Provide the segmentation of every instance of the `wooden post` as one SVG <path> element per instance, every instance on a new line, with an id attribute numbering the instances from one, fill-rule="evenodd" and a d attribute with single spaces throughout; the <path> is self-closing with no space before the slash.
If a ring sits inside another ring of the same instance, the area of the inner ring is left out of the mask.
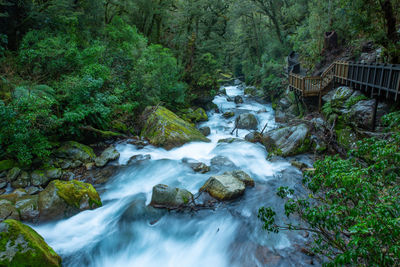
<path id="1" fill-rule="evenodd" d="M 320 90 L 319 95 L 319 109 L 318 109 L 320 113 L 321 111 L 322 106 L 321 108 L 322 105 L 322 94 Z"/>
<path id="2" fill-rule="evenodd" d="M 372 120 L 372 131 L 375 131 L 376 125 L 376 117 L 379 101 L 379 95 L 376 95 L 375 99 L 375 103 L 374 108 Z"/>

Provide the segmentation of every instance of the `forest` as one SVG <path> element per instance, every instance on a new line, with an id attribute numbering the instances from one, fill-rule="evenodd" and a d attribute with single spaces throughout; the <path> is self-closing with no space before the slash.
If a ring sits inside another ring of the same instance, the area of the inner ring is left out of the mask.
<path id="1" fill-rule="evenodd" d="M 287 88 L 287 55 L 296 50 L 305 73 L 315 75 L 335 57 L 345 54 L 349 60 L 359 61 L 365 53 L 365 46 L 380 52 L 376 59 L 381 63 L 400 64 L 400 0 L 133 0 L 0 0 L 0 185 L 3 172 L 15 167 L 27 172 L 52 166 L 52 157 L 64 142 L 73 141 L 88 145 L 140 136 L 147 107 L 162 106 L 186 119 L 198 107 L 207 109 L 214 98 L 220 96 L 220 87 L 238 80 L 260 92 L 259 96 L 275 108 Z M 382 135 L 358 139 L 359 143 L 342 155 L 327 154 L 319 157 L 311 171 L 304 173 L 304 184 L 310 192 L 311 199 L 292 198 L 293 191 L 288 187 L 280 187 L 277 195 L 287 200 L 284 206 L 287 217 L 294 214 L 303 221 L 298 224 L 275 222 L 276 211 L 260 202 L 258 215 L 266 231 L 275 233 L 285 230 L 309 231 L 316 237 L 309 254 L 318 255 L 325 265 L 396 266 L 400 259 L 400 168 L 400 141 L 398 104 L 392 102 L 389 113 L 382 118 Z M 325 51 L 324 34 L 334 30 L 339 38 L 337 51 Z M 323 115 L 337 113 L 340 107 L 324 105 Z M 295 118 L 307 120 L 305 111 Z M 349 107 L 364 98 L 359 96 Z M 193 125 L 199 121 L 194 118 L 189 120 Z"/>

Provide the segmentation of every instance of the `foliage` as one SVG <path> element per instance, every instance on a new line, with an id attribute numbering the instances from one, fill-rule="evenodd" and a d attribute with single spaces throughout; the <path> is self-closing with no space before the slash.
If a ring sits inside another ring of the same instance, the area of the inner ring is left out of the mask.
<path id="1" fill-rule="evenodd" d="M 342 159 L 336 156 L 328 157 L 314 164 L 315 172 L 307 174 L 303 182 L 310 191 L 308 198 L 300 198 L 290 188 L 280 188 L 278 192 L 279 196 L 286 199 L 285 212 L 288 217 L 296 213 L 307 226 L 296 224 L 276 225 L 275 220 L 275 212 L 270 208 L 263 207 L 259 211 L 259 216 L 264 224 L 264 229 L 270 232 L 277 232 L 281 230 L 306 230 L 313 233 L 314 241 L 314 252 L 321 255 L 326 256 L 332 266 L 343 265 L 360 265 L 392 266 L 400 261 L 400 223 L 398 219 L 400 215 L 400 193 L 399 178 L 400 172 L 398 167 L 400 163 L 400 135 L 397 131 L 388 140 L 366 139 L 358 143 L 358 148 L 350 152 L 351 157 L 347 159 Z M 385 121 L 399 114 L 386 115 Z"/>

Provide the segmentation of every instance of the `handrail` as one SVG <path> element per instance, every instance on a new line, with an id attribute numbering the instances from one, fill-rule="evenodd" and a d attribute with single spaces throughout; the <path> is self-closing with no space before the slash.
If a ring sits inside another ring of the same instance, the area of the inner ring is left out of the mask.
<path id="1" fill-rule="evenodd" d="M 336 82 L 366 90 L 371 92 L 371 97 L 375 94 L 381 95 L 385 91 L 387 99 L 390 93 L 395 95 L 394 100 L 397 101 L 400 94 L 400 65 L 386 64 L 372 64 L 358 63 L 343 61 L 335 61 L 319 76 L 314 77 L 304 76 L 299 74 L 289 73 L 289 83 L 290 89 L 298 91 L 303 97 L 312 96 L 320 96 Z"/>

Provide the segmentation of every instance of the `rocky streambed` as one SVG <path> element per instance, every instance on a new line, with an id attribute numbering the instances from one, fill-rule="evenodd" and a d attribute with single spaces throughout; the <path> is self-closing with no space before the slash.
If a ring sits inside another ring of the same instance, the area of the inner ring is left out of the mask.
<path id="1" fill-rule="evenodd" d="M 63 215 L 56 221 L 39 220 L 39 224 L 29 224 L 35 229 L 63 260 L 63 266 L 288 266 L 306 266 L 319 263 L 307 253 L 307 243 L 312 241 L 309 233 L 291 232 L 282 232 L 278 234 L 268 234 L 262 230 L 262 222 L 256 217 L 260 206 L 269 206 L 278 211 L 278 221 L 288 221 L 283 212 L 284 202 L 276 194 L 277 188 L 283 186 L 294 188 L 297 194 L 306 194 L 301 184 L 302 172 L 291 164 L 292 159 L 302 162 L 300 166 L 312 166 L 312 156 L 306 155 L 290 156 L 309 151 L 313 144 L 308 127 L 302 124 L 279 129 L 272 106 L 244 94 L 244 84 L 224 88 L 226 93 L 216 96 L 213 102 L 218 108 L 218 112 L 212 111 L 208 113 L 208 120 L 197 125 L 198 131 L 191 125 L 181 120 L 173 113 L 159 107 L 148 110 L 148 122 L 143 131 L 152 144 L 157 146 L 125 142 L 118 143 L 91 163 L 100 168 L 110 168 L 111 177 L 95 184 L 101 203 L 88 187 L 86 194 L 80 195 L 80 202 L 64 206 L 71 199 L 67 196 L 60 200 Z M 53 181 L 54 190 L 60 192 L 61 182 Z M 81 184 L 67 187 L 85 186 Z"/>

